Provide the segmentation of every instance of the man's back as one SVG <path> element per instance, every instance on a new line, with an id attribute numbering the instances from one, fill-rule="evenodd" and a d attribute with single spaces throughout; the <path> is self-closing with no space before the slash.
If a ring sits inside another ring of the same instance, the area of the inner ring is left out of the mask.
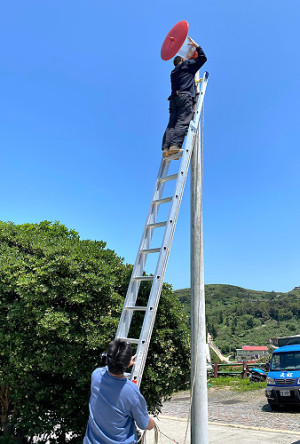
<path id="1" fill-rule="evenodd" d="M 84 444 L 115 444 L 119 443 L 132 444 L 137 442 L 134 420 L 141 429 L 146 429 L 148 425 L 149 419 L 146 403 L 137 386 L 126 378 L 119 378 L 111 375 L 108 371 L 106 367 L 97 369 L 92 373 L 91 390 L 91 395 L 89 405 L 90 415 L 86 433 L 84 440 Z"/>
<path id="2" fill-rule="evenodd" d="M 198 57 L 190 60 L 187 60 L 178 65 L 172 70 L 171 75 L 171 96 L 173 96 L 177 93 L 175 92 L 186 93 L 195 98 L 195 84 L 194 77 L 196 72 L 203 66 L 207 59 L 202 48 L 198 46 L 197 49 Z"/>

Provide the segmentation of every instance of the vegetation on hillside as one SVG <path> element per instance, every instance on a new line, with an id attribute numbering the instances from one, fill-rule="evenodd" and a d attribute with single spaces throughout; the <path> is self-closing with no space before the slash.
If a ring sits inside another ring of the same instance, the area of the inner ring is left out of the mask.
<path id="1" fill-rule="evenodd" d="M 236 348 L 241 348 L 242 345 L 269 345 L 270 338 L 281 336 L 300 334 L 300 288 L 298 287 L 287 293 L 255 291 L 228 285 L 212 285 L 205 285 L 206 305 L 207 330 L 213 337 L 216 344 L 224 354 L 234 353 Z M 175 292 L 179 299 L 183 304 L 188 315 L 190 311 L 190 289 L 175 290 Z"/>
<path id="2" fill-rule="evenodd" d="M 60 224 L 45 222 L 38 224 L 17 225 L 0 222 L 0 371 L 1 433 L 8 437 L 16 437 L 23 442 L 30 442 L 35 435 L 44 434 L 45 440 L 55 426 L 58 439 L 54 442 L 64 443 L 67 432 L 75 432 L 75 442 L 81 443 L 88 416 L 88 406 L 91 372 L 100 364 L 100 356 L 115 335 L 132 267 L 124 264 L 114 251 L 105 248 L 105 243 L 80 239 L 77 233 Z M 171 394 L 176 389 L 186 389 L 189 379 L 189 334 L 184 310 L 168 285 L 164 285 L 141 389 L 152 411 L 160 407 L 163 398 Z M 138 305 L 144 305 L 149 293 L 149 282 L 145 282 L 140 292 Z M 137 314 L 134 328 L 130 334 L 137 338 L 141 312 Z"/>

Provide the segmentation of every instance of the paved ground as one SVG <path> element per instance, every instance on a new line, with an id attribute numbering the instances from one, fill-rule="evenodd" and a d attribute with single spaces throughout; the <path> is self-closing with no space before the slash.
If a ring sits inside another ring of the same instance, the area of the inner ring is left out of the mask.
<path id="1" fill-rule="evenodd" d="M 225 425 L 214 423 L 209 423 L 209 444 L 271 444 L 300 444 L 300 433 L 284 431 L 276 431 L 264 429 L 259 429 L 249 428 L 241 426 Z M 160 430 L 159 435 L 159 444 L 170 444 L 171 442 L 179 444 L 190 444 L 190 430 L 187 426 L 187 420 L 185 419 L 174 418 L 165 416 L 160 416 L 157 421 Z M 153 430 L 146 433 L 146 443 L 151 444 L 155 443 Z"/>
<path id="2" fill-rule="evenodd" d="M 255 391 L 242 393 L 224 389 L 214 389 L 210 388 L 208 393 L 209 395 L 209 422 L 264 428 L 300 432 L 300 408 L 285 408 L 277 412 L 273 412 L 266 401 L 264 390 Z M 187 418 L 189 409 L 189 392 L 182 392 L 173 397 L 170 401 L 164 403 L 162 410 L 162 415 L 183 418 Z"/>
<path id="3" fill-rule="evenodd" d="M 209 389 L 209 444 L 216 444 L 258 444 L 300 444 L 300 408 L 286 408 L 276 412 L 272 411 L 267 403 L 263 390 L 241 393 L 224 389 Z M 164 403 L 161 414 L 156 421 L 160 429 L 159 438 L 159 444 L 167 444 L 171 442 L 179 444 L 190 444 L 190 430 L 187 421 L 189 409 L 189 392 L 182 392 L 177 394 L 169 401 Z M 152 431 L 147 433 L 147 444 L 154 444 L 154 435 Z"/>

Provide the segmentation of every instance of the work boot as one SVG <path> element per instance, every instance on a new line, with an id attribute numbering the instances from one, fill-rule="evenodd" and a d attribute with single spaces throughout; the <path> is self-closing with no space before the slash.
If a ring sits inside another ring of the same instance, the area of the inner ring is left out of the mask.
<path id="1" fill-rule="evenodd" d="M 173 155 L 178 154 L 184 151 L 182 150 L 184 149 L 182 149 L 175 145 L 171 145 L 173 146 L 170 146 L 169 153 L 168 155 L 170 156 Z M 180 158 L 179 154 L 178 157 L 175 157 L 174 160 L 178 160 Z"/>
<path id="2" fill-rule="evenodd" d="M 175 154 L 179 152 L 183 151 L 179 146 L 175 145 L 171 145 L 169 149 L 170 156 L 171 154 Z"/>
<path id="3" fill-rule="evenodd" d="M 168 149 L 163 149 L 163 156 L 164 158 L 169 156 L 170 154 L 170 150 Z"/>

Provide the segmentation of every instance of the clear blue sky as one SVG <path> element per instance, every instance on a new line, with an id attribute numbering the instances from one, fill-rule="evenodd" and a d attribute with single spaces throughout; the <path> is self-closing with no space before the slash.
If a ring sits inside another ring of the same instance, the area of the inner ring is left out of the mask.
<path id="1" fill-rule="evenodd" d="M 176 0 L 124 1 L 105 2 L 100 0 L 11 0 L 2 3 L 0 21 L 1 56 L 0 65 L 1 220 L 17 223 L 57 220 L 78 231 L 82 238 L 103 240 L 130 264 L 134 261 L 151 197 L 161 155 L 160 142 L 168 117 L 169 74 L 173 63 L 160 60 L 160 46 L 167 32 L 178 20 L 186 19 L 190 25 L 189 35 L 201 44 L 209 59 L 205 67 L 210 74 L 205 104 L 204 212 L 205 268 L 205 283 L 226 283 L 259 290 L 287 291 L 300 284 L 300 173 L 299 127 L 300 79 L 299 34 L 300 0 L 257 0 L 245 2 L 240 0 L 180 1 Z M 177 289 L 189 286 L 189 186 L 185 192 L 165 279 Z"/>

